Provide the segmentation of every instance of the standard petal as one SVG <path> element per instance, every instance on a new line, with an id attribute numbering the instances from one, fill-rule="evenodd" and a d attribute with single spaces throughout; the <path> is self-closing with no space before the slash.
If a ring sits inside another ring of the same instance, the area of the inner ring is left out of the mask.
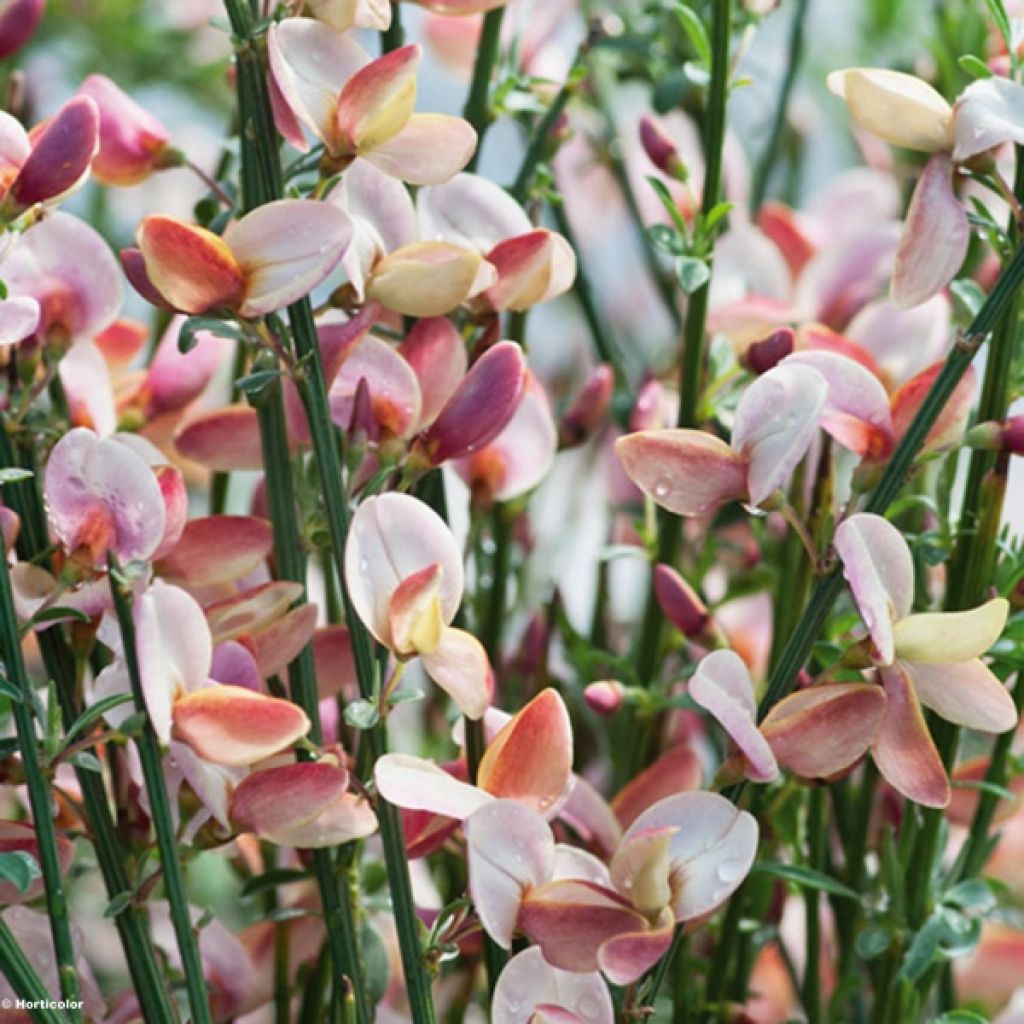
<path id="1" fill-rule="evenodd" d="M 969 611 L 922 613 L 909 616 L 899 621 L 894 629 L 896 654 L 900 659 L 934 665 L 948 665 L 975 658 L 986 652 L 996 641 L 1003 631 L 1009 612 L 1009 605 L 1005 598 L 995 598 Z"/>
<path id="2" fill-rule="evenodd" d="M 895 653 L 893 623 L 908 616 L 912 606 L 914 587 L 914 568 L 910 550 L 901 533 L 883 517 L 867 513 L 857 513 L 845 520 L 835 532 L 834 545 L 843 563 L 844 575 L 849 583 L 859 610 L 881 659 L 890 664 Z"/>
<path id="3" fill-rule="evenodd" d="M 778 366 L 759 377 L 747 387 L 737 408 L 732 436 L 732 447 L 748 461 L 747 482 L 750 503 L 758 506 L 776 490 L 784 486 L 816 435 L 828 393 L 828 382 L 817 370 L 796 364 Z"/>
<path id="4" fill-rule="evenodd" d="M 493 689 L 493 673 L 484 646 L 472 634 L 459 629 L 445 628 L 441 633 L 437 647 L 432 652 L 420 654 L 420 660 L 424 669 L 434 682 L 447 692 L 461 712 L 469 719 L 480 720 L 490 703 Z"/>
<path id="5" fill-rule="evenodd" d="M 865 130 L 894 145 L 929 153 L 952 148 L 954 143 L 953 112 L 947 101 L 930 85 L 915 76 L 885 69 L 860 68 L 833 72 L 827 80 L 829 90 L 846 100 L 852 116 Z"/>
<path id="6" fill-rule="evenodd" d="M 465 376 L 468 365 L 468 357 L 465 343 L 452 322 L 446 317 L 419 318 L 397 350 L 412 368 L 419 382 L 422 399 L 420 426 L 426 426 L 432 423 Z"/>
<path id="7" fill-rule="evenodd" d="M 231 821 L 239 830 L 265 834 L 293 829 L 310 821 L 322 812 L 327 805 L 341 797 L 348 785 L 348 772 L 332 763 L 307 761 L 282 765 L 251 773 L 238 785 L 231 796 L 229 813 Z"/>
<path id="8" fill-rule="evenodd" d="M 210 629 L 217 644 L 228 642 L 246 634 L 255 633 L 265 629 L 282 616 L 289 607 L 303 595 L 303 585 L 289 581 L 275 581 L 252 588 L 234 596 L 207 606 L 205 612 Z"/>
<path id="9" fill-rule="evenodd" d="M 614 1008 L 607 986 L 599 974 L 562 971 L 547 964 L 539 947 L 530 947 L 512 957 L 502 971 L 494 990 L 491 1011 L 492 1024 L 529 1024 L 537 1006 L 554 1006 L 566 1009 L 586 1024 L 614 1024 Z"/>
<path id="10" fill-rule="evenodd" d="M 720 505 L 746 496 L 746 465 L 743 459 L 721 439 L 701 431 L 685 429 L 659 429 L 640 431 L 625 435 L 615 442 L 615 453 L 628 477 L 649 497 L 662 507 L 678 515 L 698 516 L 709 513 Z"/>
<path id="11" fill-rule="evenodd" d="M 958 443 L 963 435 L 970 417 L 978 387 L 976 370 L 971 365 L 955 389 L 925 439 L 923 450 L 929 452 L 945 450 Z M 892 397 L 893 422 L 897 438 L 903 437 L 944 366 L 942 361 L 924 369 L 902 385 Z"/>
<path id="12" fill-rule="evenodd" d="M 464 168 L 472 156 L 477 144 L 477 134 L 470 124 L 462 118 L 438 113 L 416 113 L 411 116 L 403 128 L 395 136 L 364 154 L 365 158 L 387 174 L 413 185 L 437 185 L 447 181 Z"/>
<path id="13" fill-rule="evenodd" d="M 147 276 L 152 284 L 171 305 L 182 312 L 197 315 L 219 307 L 236 308 L 244 298 L 244 274 L 232 250 L 223 239 L 204 228 L 161 215 L 150 215 L 143 220 L 135 237 L 143 256 Z"/>
<path id="14" fill-rule="evenodd" d="M 880 670 L 887 700 L 886 711 L 872 750 L 872 755 L 879 770 L 888 782 L 905 797 L 926 806 L 941 808 L 949 803 L 951 790 L 948 778 L 927 726 L 919 703 L 904 668 L 899 663 Z"/>
<path id="15" fill-rule="evenodd" d="M 238 404 L 227 406 L 193 416 L 181 425 L 174 437 L 174 446 L 182 456 L 215 471 L 228 472 L 238 470 L 261 470 L 263 466 L 263 452 L 258 423 L 258 414 L 252 406 Z"/>
<path id="16" fill-rule="evenodd" d="M 261 565 L 272 551 L 272 526 L 266 520 L 248 516 L 218 515 L 189 520 L 177 545 L 155 566 L 160 575 L 170 581 L 193 587 L 203 587 L 236 580 L 247 575 Z"/>
<path id="17" fill-rule="evenodd" d="M 229 225 L 224 234 L 224 241 L 230 248 L 244 276 L 244 296 L 238 312 L 244 317 L 257 317 L 289 305 L 308 293 L 326 277 L 339 262 L 352 237 L 352 224 L 348 215 L 336 205 L 312 200 L 286 199 L 264 205 Z"/>
<path id="18" fill-rule="evenodd" d="M 970 728 L 997 734 L 1004 733 L 1016 726 L 1018 719 L 1016 708 L 1006 687 L 979 658 L 973 658 L 956 664 L 940 664 L 934 665 L 904 660 L 903 666 L 921 703 L 947 721 Z"/>
<path id="19" fill-rule="evenodd" d="M 0 348 L 15 343 L 33 334 L 40 323 L 40 309 L 38 301 L 29 297 L 16 297 L 11 299 L 0 301 Z"/>
<path id="20" fill-rule="evenodd" d="M 173 712 L 175 737 L 188 745 L 201 757 L 214 763 L 235 766 L 253 764 L 289 747 L 308 732 L 310 724 L 305 712 L 292 702 L 231 685 L 213 685 L 198 690 L 176 701 Z"/>
<path id="21" fill-rule="evenodd" d="M 708 914 L 722 904 L 739 886 L 752 866 L 757 851 L 759 831 L 756 820 L 747 812 L 737 810 L 730 801 L 714 793 L 699 792 L 680 794 L 663 799 L 639 816 L 627 831 L 624 841 L 646 830 L 667 827 L 678 828 L 672 838 L 670 855 L 673 867 L 673 895 L 672 908 L 677 921 L 685 921 Z"/>
<path id="22" fill-rule="evenodd" d="M 952 155 L 955 162 L 963 162 L 978 154 L 1009 141 L 1024 145 L 1024 88 L 1010 79 L 996 76 L 972 82 L 959 96 L 954 106 L 955 144 Z"/>
<path id="23" fill-rule="evenodd" d="M 508 949 L 516 931 L 523 894 L 551 879 L 555 860 L 555 843 L 547 822 L 534 811 L 516 802 L 503 800 L 493 802 L 472 814 L 465 822 L 470 893 L 483 926 L 489 936 L 503 948 Z"/>
<path id="24" fill-rule="evenodd" d="M 345 578 L 354 607 L 361 620 L 382 643 L 390 643 L 389 604 L 392 594 L 403 579 L 435 563 L 441 567 L 441 586 L 439 595 L 445 622 L 451 621 L 460 602 L 464 584 L 462 556 L 457 543 L 446 523 L 426 504 L 411 496 L 393 492 L 363 500 L 353 517 L 345 552 Z"/>
<path id="25" fill-rule="evenodd" d="M 761 731 L 781 765 L 801 777 L 812 779 L 827 779 L 849 768 L 862 756 L 876 739 L 886 704 L 885 692 L 878 686 L 859 683 L 838 683 L 811 687 L 793 693 L 774 706 L 761 724 Z"/>
<path id="26" fill-rule="evenodd" d="M 344 793 L 341 797 L 329 804 L 317 817 L 296 827 L 267 834 L 265 838 L 277 844 L 301 849 L 319 849 L 333 847 L 373 835 L 378 829 L 377 818 L 369 802 L 363 797 L 353 793 Z"/>
<path id="27" fill-rule="evenodd" d="M 461 820 L 493 802 L 493 798 L 482 790 L 459 780 L 430 761 L 404 754 L 387 754 L 377 760 L 374 770 L 374 777 L 379 793 L 391 803 L 408 810 L 424 811 L 450 818 Z"/>
<path id="28" fill-rule="evenodd" d="M 421 47 L 415 43 L 397 48 L 366 64 L 347 81 L 338 98 L 334 127 L 336 144 L 340 152 L 366 153 L 393 138 L 404 126 L 412 115 L 416 98 L 416 75 L 422 55 Z"/>
<path id="29" fill-rule="evenodd" d="M 914 190 L 894 262 L 891 292 L 892 301 L 901 308 L 913 307 L 926 301 L 944 288 L 953 278 L 962 264 L 967 252 L 971 231 L 965 210 L 953 191 L 953 164 L 946 153 L 937 153 L 928 161 Z"/>
<path id="30" fill-rule="evenodd" d="M 441 185 L 421 189 L 417 195 L 416 204 L 423 237 L 446 241 L 485 253 L 504 240 L 529 233 L 533 226 L 521 206 L 507 191 L 496 183 L 475 174 L 462 173 Z"/>
<path id="31" fill-rule="evenodd" d="M 703 775 L 700 758 L 689 744 L 678 744 L 664 753 L 623 787 L 612 801 L 611 806 L 621 826 L 627 829 L 646 810 L 667 796 L 697 789 L 701 786 Z"/>
<path id="32" fill-rule="evenodd" d="M 486 258 L 496 269 L 499 279 L 483 293 L 482 297 L 494 311 L 522 311 L 556 296 L 570 287 L 575 276 L 575 257 L 571 248 L 562 237 L 546 229 L 536 229 L 531 232 L 502 241 L 487 253 Z"/>
<path id="33" fill-rule="evenodd" d="M 269 625 L 248 637 L 248 643 L 259 667 L 260 673 L 264 679 L 281 674 L 311 640 L 319 612 L 317 605 L 313 603 L 305 603 L 291 610 Z"/>
<path id="34" fill-rule="evenodd" d="M 689 696 L 714 717 L 737 745 L 747 762 L 746 773 L 754 782 L 770 782 L 778 776 L 778 764 L 770 746 L 757 727 L 756 716 L 757 709 L 752 682 L 746 665 L 737 653 L 729 650 L 720 650 L 707 655 L 699 664 L 687 687 Z"/>
<path id="35" fill-rule="evenodd" d="M 572 727 L 564 701 L 555 689 L 547 688 L 520 710 L 487 747 L 479 767 L 477 785 L 497 798 L 518 800 L 550 818 L 569 782 L 573 756 Z"/>

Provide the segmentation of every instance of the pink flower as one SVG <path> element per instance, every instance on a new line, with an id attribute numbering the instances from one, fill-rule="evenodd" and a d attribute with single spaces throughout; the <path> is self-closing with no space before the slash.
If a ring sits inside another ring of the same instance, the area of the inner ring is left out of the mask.
<path id="1" fill-rule="evenodd" d="M 1002 733 L 1016 726 L 1017 712 L 1006 688 L 979 658 L 1001 635 L 1010 605 L 999 597 L 969 611 L 913 614 L 914 570 L 910 549 L 899 531 L 881 516 L 859 513 L 847 518 L 836 531 L 835 543 L 856 603 L 869 634 L 887 698 L 886 711 L 872 751 L 880 771 L 893 786 L 910 799 L 930 806 L 945 807 L 950 801 L 950 784 L 925 722 L 921 703 L 948 721 L 985 732 Z"/>
<path id="2" fill-rule="evenodd" d="M 614 1024 L 614 1007 L 607 987 L 599 973 L 583 974 L 564 971 L 548 964 L 539 948 L 531 947 L 517 954 L 505 965 L 495 987 L 491 1008 L 491 1018 L 494 1024 L 524 1024 L 546 1022 L 553 1024 Z"/>
<path id="3" fill-rule="evenodd" d="M 406 494 L 390 493 L 363 500 L 353 518 L 345 553 L 345 578 L 355 610 L 372 634 L 400 658 L 418 657 L 428 675 L 450 695 L 462 712 L 471 718 L 481 718 L 490 701 L 492 674 L 486 653 L 475 636 L 450 626 L 461 599 L 464 585 L 462 561 L 455 539 L 442 519 L 425 504 Z"/>
<path id="4" fill-rule="evenodd" d="M 348 217 L 336 207 L 310 200 L 285 199 L 266 204 L 230 224 L 221 238 L 208 230 L 161 215 L 146 216 L 137 232 L 138 250 L 126 250 L 122 255 L 128 276 L 147 298 L 152 291 L 167 305 L 191 315 L 221 309 L 249 318 L 259 317 L 293 303 L 326 278 L 340 260 L 351 238 L 352 228 Z"/>
<path id="5" fill-rule="evenodd" d="M 323 142 L 334 166 L 341 170 L 360 156 L 393 177 L 418 185 L 442 183 L 466 165 L 476 146 L 476 134 L 466 120 L 448 115 L 415 113 L 416 75 L 421 56 L 419 45 L 404 46 L 373 60 L 347 34 L 332 32 L 313 19 L 292 18 L 273 24 L 268 34 L 271 75 L 271 94 L 277 127 L 286 140 L 305 153 L 309 147 L 302 131 L 304 127 Z"/>

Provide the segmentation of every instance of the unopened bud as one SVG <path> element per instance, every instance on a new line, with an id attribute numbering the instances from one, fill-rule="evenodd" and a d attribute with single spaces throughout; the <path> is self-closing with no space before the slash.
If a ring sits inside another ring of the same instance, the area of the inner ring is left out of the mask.
<path id="1" fill-rule="evenodd" d="M 0 505 L 0 534 L 2 534 L 4 553 L 9 553 L 15 544 L 20 530 L 20 520 L 17 514 L 11 509 Z"/>
<path id="2" fill-rule="evenodd" d="M 582 443 L 599 425 L 607 412 L 614 390 L 614 374 L 610 366 L 602 364 L 596 368 L 575 399 L 563 415 L 560 432 L 563 445 L 568 447 Z"/>
<path id="3" fill-rule="evenodd" d="M 751 343 L 741 357 L 741 363 L 746 369 L 755 374 L 760 375 L 772 369 L 783 359 L 793 352 L 795 343 L 795 333 L 790 327 L 782 327 Z"/>
<path id="4" fill-rule="evenodd" d="M 630 416 L 629 424 L 630 432 L 659 428 L 664 426 L 663 405 L 663 388 L 658 380 L 652 377 L 642 383 L 639 388 L 634 406 Z"/>
<path id="5" fill-rule="evenodd" d="M 1018 415 L 1009 418 L 1002 423 L 995 421 L 988 421 L 977 425 L 966 434 L 965 442 L 970 448 L 1002 451 L 1014 455 L 1024 455 L 1024 415 Z"/>
<path id="6" fill-rule="evenodd" d="M 653 579 L 654 593 L 659 606 L 667 619 L 687 637 L 695 637 L 702 633 L 709 624 L 710 618 L 707 608 L 698 594 L 676 570 L 670 566 L 662 563 L 655 566 Z"/>
<path id="7" fill-rule="evenodd" d="M 685 181 L 688 176 L 687 168 L 681 159 L 675 144 L 656 120 L 649 115 L 644 115 L 639 122 L 639 134 L 641 143 L 646 154 L 653 164 L 664 173 L 681 181 Z"/>
<path id="8" fill-rule="evenodd" d="M 601 716 L 609 716 L 617 712 L 625 702 L 626 694 L 626 689 L 620 682 L 613 680 L 604 680 L 588 684 L 584 690 L 584 699 L 590 709 Z"/>

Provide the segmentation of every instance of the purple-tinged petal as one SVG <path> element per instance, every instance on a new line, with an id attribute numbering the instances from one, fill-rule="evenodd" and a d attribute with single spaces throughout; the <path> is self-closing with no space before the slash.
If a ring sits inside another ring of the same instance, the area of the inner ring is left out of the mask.
<path id="1" fill-rule="evenodd" d="M 240 579 L 259 567 L 270 554 L 272 547 L 272 532 L 270 524 L 265 520 L 253 517 L 220 515 L 193 519 L 186 524 L 182 535 L 175 547 L 159 561 L 156 570 L 168 580 L 192 587 L 210 586 Z"/>
<path id="2" fill-rule="evenodd" d="M 4 347 L 22 340 L 35 332 L 40 322 L 40 307 L 36 299 L 29 297 L 16 297 L 0 301 L 0 347 Z"/>
<path id="3" fill-rule="evenodd" d="M 534 1011 L 541 1006 L 561 1007 L 573 1013 L 584 1024 L 614 1024 L 614 1008 L 608 988 L 597 972 L 583 974 L 563 971 L 549 965 L 538 947 L 530 947 L 512 957 L 502 971 L 494 990 L 491 1011 L 492 1024 L 528 1024 Z"/>
<path id="4" fill-rule="evenodd" d="M 419 382 L 422 399 L 420 426 L 426 426 L 433 422 L 465 376 L 468 364 L 468 357 L 465 343 L 451 321 L 444 317 L 420 318 L 398 348 L 399 353 L 411 367 Z"/>
<path id="5" fill-rule="evenodd" d="M 492 803 L 494 798 L 484 791 L 457 779 L 430 761 L 404 754 L 387 754 L 377 760 L 374 770 L 374 777 L 378 792 L 391 803 L 408 810 L 423 811 L 463 821 L 479 809 Z"/>

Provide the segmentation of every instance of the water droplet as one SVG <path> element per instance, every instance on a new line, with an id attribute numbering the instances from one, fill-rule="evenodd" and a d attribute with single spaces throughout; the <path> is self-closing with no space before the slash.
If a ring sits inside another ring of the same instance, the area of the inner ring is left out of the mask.
<path id="1" fill-rule="evenodd" d="M 673 486 L 671 478 L 664 476 L 658 478 L 653 487 L 653 494 L 656 499 L 664 499 L 672 492 Z"/>
<path id="2" fill-rule="evenodd" d="M 719 880 L 728 884 L 735 882 L 742 876 L 744 869 L 744 862 L 739 859 L 732 858 L 726 859 L 719 863 L 716 869 L 716 874 Z"/>

